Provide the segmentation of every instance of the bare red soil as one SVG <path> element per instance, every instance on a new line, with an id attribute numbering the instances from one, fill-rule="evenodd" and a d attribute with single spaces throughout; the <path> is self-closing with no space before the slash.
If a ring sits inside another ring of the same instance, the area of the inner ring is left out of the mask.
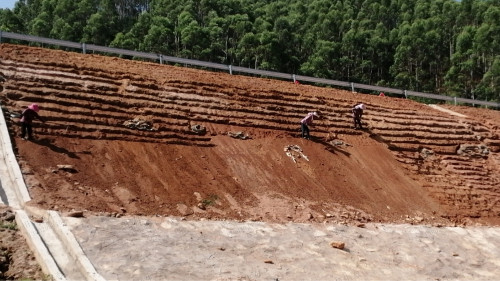
<path id="1" fill-rule="evenodd" d="M 7 117 L 20 112 L 34 101 L 41 106 L 40 115 L 47 119 L 46 123 L 34 121 L 35 141 L 24 141 L 19 136 L 19 119 L 12 117 L 8 124 L 23 173 L 33 199 L 30 204 L 61 211 L 80 210 L 95 213 L 184 216 L 189 219 L 211 219 L 347 223 L 382 222 L 404 222 L 446 225 L 459 224 L 500 224 L 500 112 L 492 110 L 450 106 L 446 107 L 468 116 L 458 117 L 410 100 L 362 94 L 289 82 L 235 75 L 100 56 L 5 44 L 0 44 L 1 102 Z M 301 139 L 299 122 L 309 111 L 319 110 L 321 117 L 311 129 L 312 140 Z M 353 130 L 350 107 L 360 100 L 368 104 L 363 120 L 367 130 Z M 298 145 L 307 159 L 296 153 L 295 162 L 285 151 L 289 145 Z M 149 130 L 125 126 L 135 119 L 150 125 Z M 192 129 L 197 124 L 206 129 L 205 134 Z"/>

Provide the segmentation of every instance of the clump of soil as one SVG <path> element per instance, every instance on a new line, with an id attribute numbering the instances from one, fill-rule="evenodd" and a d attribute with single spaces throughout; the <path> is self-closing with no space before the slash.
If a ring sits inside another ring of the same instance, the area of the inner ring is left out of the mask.
<path id="1" fill-rule="evenodd" d="M 42 271 L 27 243 L 17 226 L 15 219 L 15 213 L 7 206 L 0 204 L 0 280 L 52 280 L 49 276 L 45 275 Z"/>

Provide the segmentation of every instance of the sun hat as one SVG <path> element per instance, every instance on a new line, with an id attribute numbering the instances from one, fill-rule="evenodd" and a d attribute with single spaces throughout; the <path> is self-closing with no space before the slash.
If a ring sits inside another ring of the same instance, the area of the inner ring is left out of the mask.
<path id="1" fill-rule="evenodd" d="M 34 103 L 29 106 L 27 107 L 30 109 L 36 112 L 40 111 L 39 110 L 39 108 L 38 104 Z"/>
<path id="2" fill-rule="evenodd" d="M 365 110 L 366 108 L 365 104 L 361 103 L 357 105 L 356 104 L 355 108 Z"/>

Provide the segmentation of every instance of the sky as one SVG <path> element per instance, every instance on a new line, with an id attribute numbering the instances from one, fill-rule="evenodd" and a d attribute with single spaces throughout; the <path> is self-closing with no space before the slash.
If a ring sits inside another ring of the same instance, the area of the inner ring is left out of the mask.
<path id="1" fill-rule="evenodd" d="M 4 8 L 13 9 L 15 4 L 18 1 L 16 0 L 0 0 L 0 8 L 6 9 Z"/>

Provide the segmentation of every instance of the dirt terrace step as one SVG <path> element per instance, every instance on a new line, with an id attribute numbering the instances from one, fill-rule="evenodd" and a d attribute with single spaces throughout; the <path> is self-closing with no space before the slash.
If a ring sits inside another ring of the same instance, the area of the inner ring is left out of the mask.
<path id="1" fill-rule="evenodd" d="M 68 81 L 62 82 L 58 80 L 56 84 L 50 85 L 50 79 L 46 80 L 42 79 L 38 79 L 43 88 L 36 91 L 36 94 L 51 94 L 49 89 L 52 88 L 60 91 L 63 90 L 68 90 L 72 92 L 82 92 L 88 94 L 93 94 L 102 95 L 107 93 L 110 94 L 114 94 L 120 90 L 114 85 L 113 86 L 105 85 L 94 85 L 93 83 L 86 81 Z M 283 109 L 276 105 L 277 101 L 272 101 L 273 105 L 269 105 L 274 109 L 279 110 Z M 204 101 L 206 105 L 206 98 L 204 97 L 200 98 L 195 96 L 191 100 Z M 143 100 L 148 97 L 150 97 L 153 95 L 148 95 L 145 97 L 141 97 L 135 96 L 135 98 Z M 34 88 L 32 84 L 26 84 L 25 82 L 24 87 Z M 177 99 L 179 98 L 179 92 L 172 98 Z M 22 86 L 24 84 L 22 82 L 18 82 L 18 86 Z M 287 104 L 283 102 L 283 106 L 287 106 Z M 262 105 L 262 101 L 255 101 L 258 102 Z M 133 92 L 140 92 L 138 89 Z M 293 107 L 295 108 L 298 106 L 294 105 Z M 164 93 L 160 93 L 164 95 L 163 97 L 165 97 Z M 133 94 L 133 96 L 128 98 L 134 98 Z M 157 102 L 161 100 L 156 99 Z M 186 99 L 185 95 L 183 99 Z M 325 107 L 324 110 L 328 110 Z M 146 93 L 148 91 L 143 91 Z M 45 91 L 42 89 L 46 89 Z M 321 108 L 318 110 L 322 110 Z"/>
<path id="2" fill-rule="evenodd" d="M 101 104 L 106 102 L 110 104 L 109 97 L 104 99 L 101 94 L 96 95 L 87 93 L 80 93 L 83 91 L 77 91 L 75 90 L 70 92 L 66 89 L 58 89 L 57 96 L 67 98 L 73 101 L 78 97 L 85 102 L 92 101 Z M 252 112 L 262 116 L 262 111 L 246 109 L 247 108 L 235 108 L 237 105 L 220 104 L 222 105 L 207 104 L 206 102 L 202 103 L 203 99 L 202 98 L 192 99 L 201 102 L 199 103 L 194 103 L 184 102 L 187 100 L 177 100 L 176 104 L 181 105 L 192 108 L 201 108 L 208 107 L 212 109 L 226 110 L 229 106 L 237 109 L 242 112 Z M 135 96 L 127 99 L 127 101 L 136 99 L 137 103 L 133 104 L 133 106 L 142 107 L 150 107 L 155 105 L 153 104 L 147 104 L 144 98 Z M 48 88 L 39 89 L 35 88 L 36 89 L 31 88 L 32 93 L 38 95 L 54 95 Z M 157 107 L 163 106 L 162 109 L 168 109 L 168 105 L 172 103 L 166 103 L 164 100 L 156 99 L 153 101 L 157 102 Z M 116 104 L 122 98 L 118 97 L 115 97 L 114 103 Z M 20 90 L 28 91 L 29 88 L 20 87 Z M 273 107 L 276 111 L 284 109 L 282 108 L 276 108 Z M 296 116 L 296 119 L 302 117 Z M 10 94 L 15 95 L 15 92 Z M 287 113 L 291 110 L 286 110 Z M 334 121 L 339 122 L 339 119 Z M 348 123 L 347 121 L 344 122 Z"/>
<path id="3" fill-rule="evenodd" d="M 378 111 L 378 108 L 373 108 L 370 112 L 373 119 L 381 122 L 398 123 L 400 122 L 404 124 L 409 122 L 414 123 L 424 122 L 432 120 L 432 122 L 439 123 L 445 123 L 450 122 L 453 118 L 440 115 L 428 114 L 430 113 L 423 114 L 417 111 L 390 111 L 384 112 L 382 111 Z"/>
<path id="4" fill-rule="evenodd" d="M 451 134 L 455 132 L 455 130 L 470 132 L 469 134 L 472 134 L 472 131 L 467 129 L 467 127 L 453 122 L 454 121 L 442 122 L 437 122 L 433 121 L 425 120 L 418 122 L 414 120 L 406 121 L 399 119 L 391 122 L 386 120 L 384 121 L 377 120 L 374 118 L 367 119 L 374 125 L 374 127 L 380 130 L 392 130 L 397 129 L 405 131 L 409 131 L 415 128 L 434 128 L 434 130 L 445 131 Z"/>
<path id="5" fill-rule="evenodd" d="M 462 142 L 458 139 L 454 140 L 442 139 L 431 139 L 419 138 L 397 137 L 393 137 L 382 135 L 381 138 L 386 141 L 392 143 L 390 144 L 396 145 L 402 143 L 404 143 L 418 145 L 425 147 L 432 145 L 433 146 L 451 146 L 455 147 L 464 142 Z"/>
<path id="6" fill-rule="evenodd" d="M 485 177 L 489 176 L 489 173 L 475 170 L 466 170 L 456 169 L 448 167 L 446 167 L 446 170 L 462 176 L 481 176 Z"/>
<path id="7" fill-rule="evenodd" d="M 253 116 L 246 114 L 242 115 L 241 110 L 231 108 L 212 106 L 212 112 L 206 112 L 202 106 L 189 104 L 180 106 L 167 104 L 169 107 L 157 108 L 152 108 L 146 104 L 132 104 L 132 106 L 149 108 L 147 113 L 157 116 L 166 116 L 184 118 L 181 114 L 177 116 L 169 114 L 171 105 L 174 110 L 184 109 L 190 115 L 196 114 L 194 118 L 189 118 L 192 120 L 204 121 L 211 120 L 216 123 L 222 123 L 246 125 L 253 124 L 266 128 L 270 128 L 283 129 L 283 124 L 293 125 L 284 129 L 288 130 L 295 130 L 300 119 L 297 115 L 293 121 L 273 117 L 273 114 L 267 114 L 268 118 L 261 118 L 263 112 L 255 111 Z M 58 93 L 58 104 L 62 104 L 73 110 L 66 113 L 75 116 L 75 119 L 85 123 L 84 119 L 93 115 L 99 117 L 110 116 L 109 112 L 113 112 L 114 118 L 123 121 L 130 117 L 122 104 L 122 99 L 118 98 L 113 100 L 97 97 L 89 99 L 85 99 L 85 95 L 81 94 L 65 93 Z M 53 98 L 49 97 L 45 99 L 39 97 L 38 101 L 43 103 L 46 110 L 50 112 L 50 102 L 53 102 Z M 335 123 L 336 127 L 341 128 L 348 128 L 352 126 L 350 122 L 343 122 L 341 123 Z M 83 118 L 78 118 L 78 108 L 87 108 L 87 112 L 85 112 Z M 259 125 L 259 122 L 276 123 L 281 125 Z M 103 107 L 106 105 L 106 110 L 104 110 L 99 114 L 99 107 Z M 227 117 L 229 112 L 234 116 L 230 121 Z M 120 118 L 115 114 L 122 111 L 123 116 Z M 327 132 L 328 128 L 324 127 L 320 131 Z M 86 122 L 86 123 L 95 122 L 95 118 Z M 78 104 L 78 99 L 74 99 L 79 97 L 82 104 Z M 244 120 L 244 122 L 234 121 L 239 119 Z M 201 110 L 198 112 L 193 112 L 194 109 Z M 48 92 L 42 92 L 46 95 L 51 94 Z M 207 113 L 204 117 L 200 114 Z M 16 92 L 20 95 L 24 92 Z M 24 94 L 24 97 L 31 96 Z M 220 112 L 215 115 L 214 112 Z M 41 90 L 38 94 L 42 94 Z M 316 126 L 321 128 L 322 126 Z"/>
<path id="8" fill-rule="evenodd" d="M 69 131 L 60 135 L 69 138 L 88 139 L 111 140 L 133 141 L 138 142 L 158 143 L 175 144 L 193 146 L 210 147 L 214 146 L 214 144 L 204 139 L 198 138 L 188 138 L 173 134 L 160 137 L 138 136 L 133 135 L 125 136 L 122 134 L 109 131 L 91 133 L 73 132 Z M 41 136 L 41 140 L 36 140 L 35 136 L 35 141 L 43 141 L 43 136 L 49 136 L 59 132 L 49 131 L 45 132 L 37 132 L 37 135 Z"/>
<path id="9" fill-rule="evenodd" d="M 455 136 L 455 135 L 459 136 L 468 135 L 473 135 L 472 131 L 466 128 L 438 128 L 432 127 L 425 125 L 411 125 L 402 127 L 402 126 L 395 125 L 385 126 L 388 124 L 372 123 L 374 128 L 377 132 L 382 134 L 388 132 L 418 132 L 426 135 L 430 134 L 435 135 L 445 135 L 451 137 Z"/>
<path id="10" fill-rule="evenodd" d="M 51 75 L 57 73 L 56 77 L 73 77 L 77 76 L 86 79 L 90 77 L 96 81 L 102 81 L 110 84 L 119 83 L 115 81 L 118 79 L 129 79 L 137 81 L 142 81 L 146 78 L 128 73 L 116 71 L 112 73 L 104 72 L 100 69 L 79 66 L 77 69 L 74 64 L 57 63 L 53 62 L 48 63 L 40 62 L 33 62 L 33 63 L 5 60 L 0 59 L 1 63 L 0 68 L 6 67 L 10 70 L 16 70 L 20 72 L 31 72 L 36 71 Z"/>
<path id="11" fill-rule="evenodd" d="M 116 78 L 108 79 L 104 79 L 99 76 L 87 76 L 74 73 L 50 70 L 44 70 L 29 68 L 22 68 L 12 67 L 4 68 L 0 67 L 0 71 L 8 78 L 8 83 L 17 82 L 39 82 L 57 82 L 64 83 L 68 85 L 83 84 L 84 82 L 95 85 L 102 85 L 119 86 L 123 83 Z"/>

